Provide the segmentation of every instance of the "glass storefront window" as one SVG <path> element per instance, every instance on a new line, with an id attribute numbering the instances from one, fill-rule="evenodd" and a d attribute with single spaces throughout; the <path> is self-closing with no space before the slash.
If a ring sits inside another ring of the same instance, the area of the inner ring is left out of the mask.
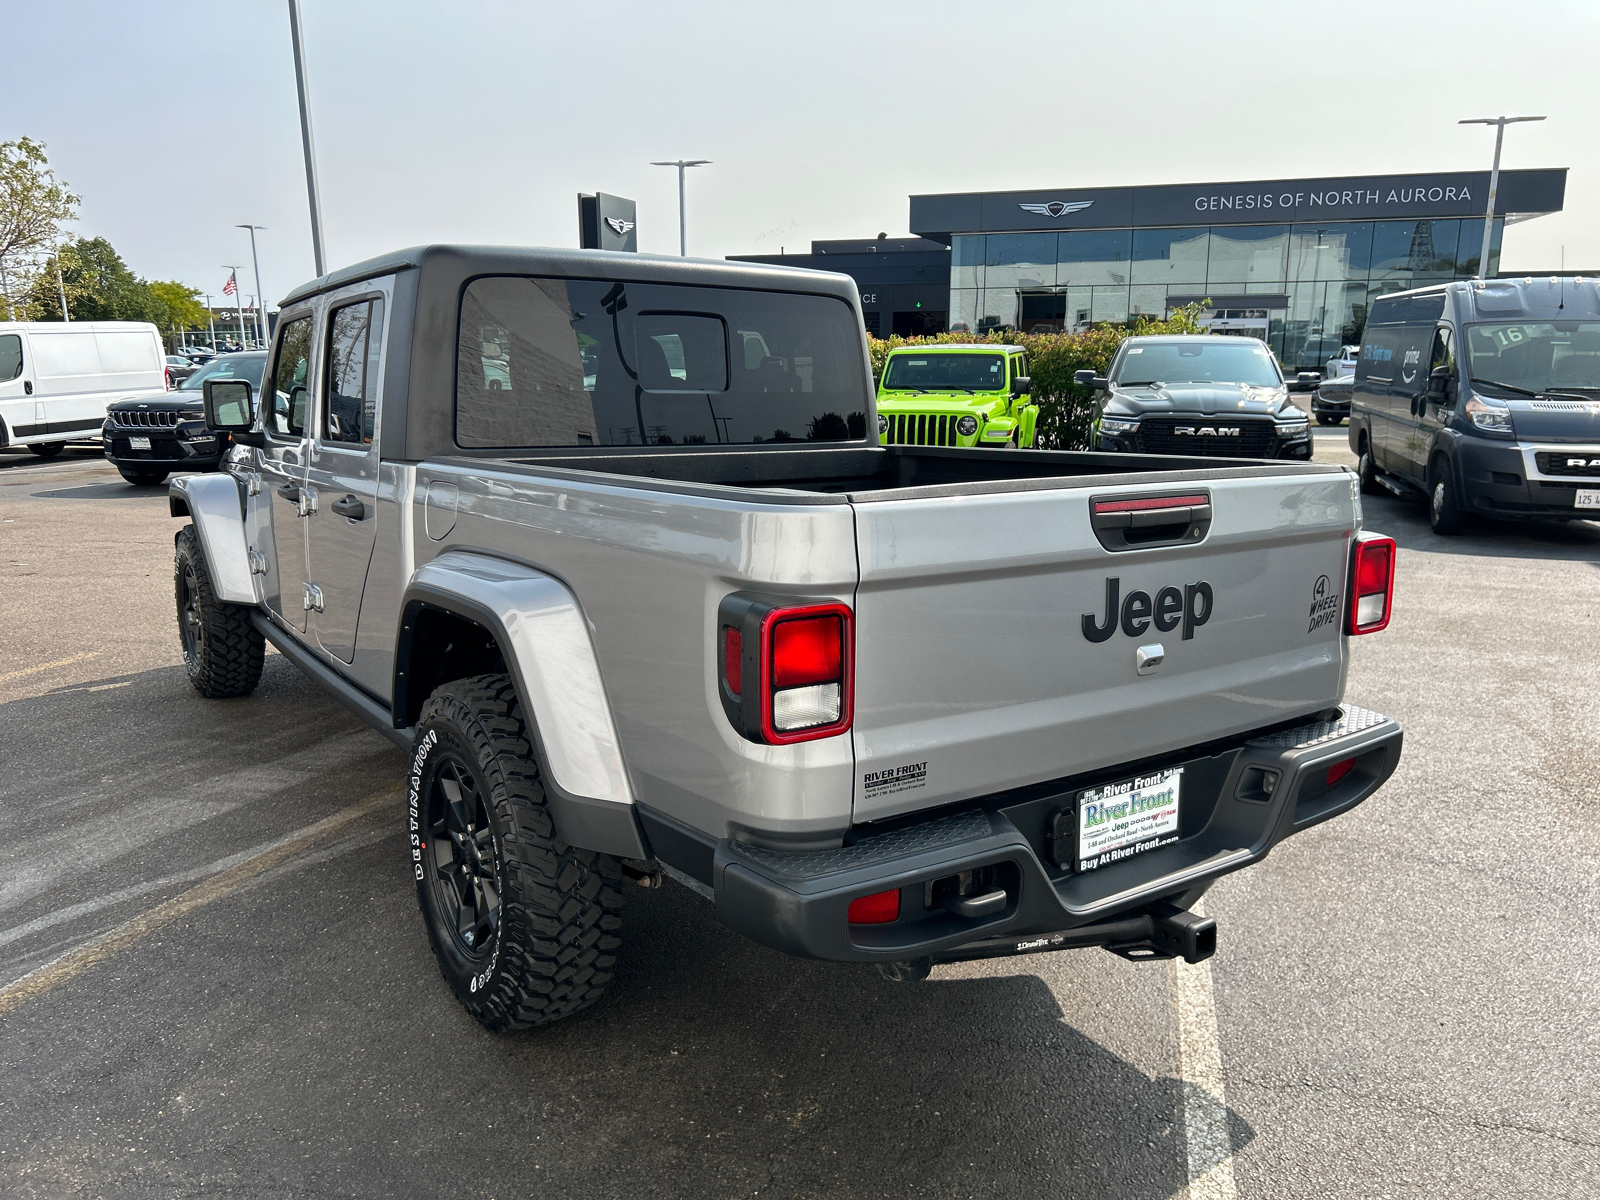
<path id="1" fill-rule="evenodd" d="M 948 328 L 952 331 L 971 331 L 975 329 L 978 320 L 979 292 L 971 288 L 951 288 L 949 303 L 949 323 Z"/>
<path id="2" fill-rule="evenodd" d="M 1289 281 L 1366 279 L 1368 275 L 1373 229 L 1372 221 L 1318 225 L 1295 225 L 1291 231 L 1288 257 Z"/>
<path id="3" fill-rule="evenodd" d="M 1085 286 L 1065 288 L 1066 301 L 1065 316 L 1066 327 L 1070 330 L 1084 330 L 1092 325 L 1093 289 Z"/>
<path id="4" fill-rule="evenodd" d="M 1091 317 L 1091 323 L 1112 322 L 1120 323 L 1126 321 L 1128 316 L 1129 289 L 1125 287 L 1094 287 Z"/>
<path id="5" fill-rule="evenodd" d="M 1060 233 L 1057 254 L 1057 281 L 1062 284 L 1087 285 L 1124 285 L 1129 283 L 1132 251 L 1132 230 L 1115 230 L 1111 231 L 1073 231 Z"/>
<path id="6" fill-rule="evenodd" d="M 1209 287 L 1219 284 L 1242 284 L 1267 280 L 1280 281 L 1285 279 L 1289 227 L 1285 225 L 1264 226 L 1213 227 L 1210 232 L 1210 245 L 1206 279 Z"/>
<path id="7" fill-rule="evenodd" d="M 952 238 L 951 279 L 951 288 L 975 288 L 983 286 L 983 258 L 985 251 L 985 235 L 962 235 Z"/>
<path id="8" fill-rule="evenodd" d="M 984 288 L 1053 286 L 1056 282 L 1056 265 L 1057 235 L 1053 233 L 989 236 L 984 261 Z"/>
<path id="9" fill-rule="evenodd" d="M 981 293 L 980 312 L 975 328 L 978 333 L 1003 328 L 1016 328 L 1018 320 L 1018 293 L 1012 288 L 987 288 Z"/>
<path id="10" fill-rule="evenodd" d="M 1159 285 L 1145 285 L 1131 287 L 1129 298 L 1129 315 L 1151 316 L 1160 319 L 1165 315 L 1166 307 L 1167 287 Z"/>
<path id="11" fill-rule="evenodd" d="M 1132 282 L 1136 284 L 1203 284 L 1206 280 L 1209 229 L 1203 228 L 1168 228 L 1164 229 L 1137 229 L 1132 232 Z"/>
<path id="12" fill-rule="evenodd" d="M 1483 222 L 1480 218 L 1461 222 L 1462 227 L 1458 240 L 1456 260 L 1456 276 L 1462 278 L 1469 278 L 1478 275 L 1478 263 L 1481 251 Z M 1498 270 L 1500 245 L 1505 219 L 1497 216 L 1493 223 L 1490 256 L 1490 276 Z"/>

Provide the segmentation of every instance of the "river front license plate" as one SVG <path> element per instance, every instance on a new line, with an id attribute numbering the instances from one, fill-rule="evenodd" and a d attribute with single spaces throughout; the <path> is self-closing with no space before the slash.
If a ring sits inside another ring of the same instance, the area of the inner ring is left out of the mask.
<path id="1" fill-rule="evenodd" d="M 1575 508 L 1600 509 L 1600 490 L 1590 489 L 1577 489 L 1575 495 Z"/>
<path id="2" fill-rule="evenodd" d="M 151 441 L 149 437 L 130 436 L 129 441 L 130 449 L 147 451 L 151 449 Z"/>
<path id="3" fill-rule="evenodd" d="M 1183 767 L 1181 766 L 1083 791 L 1078 798 L 1078 871 L 1093 870 L 1178 841 Z"/>

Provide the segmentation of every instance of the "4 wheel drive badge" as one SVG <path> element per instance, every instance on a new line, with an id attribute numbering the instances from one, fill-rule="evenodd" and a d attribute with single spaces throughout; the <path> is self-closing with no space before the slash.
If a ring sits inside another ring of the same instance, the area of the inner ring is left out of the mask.
<path id="1" fill-rule="evenodd" d="M 606 217 L 605 220 L 607 225 L 611 227 L 619 236 L 624 235 L 635 227 L 635 222 L 625 220 L 613 217 Z"/>
<path id="2" fill-rule="evenodd" d="M 1036 213 L 1040 216 L 1064 216 L 1068 213 L 1080 213 L 1094 203 L 1093 200 L 1073 200 L 1069 202 L 1065 200 L 1052 200 L 1048 205 L 1017 205 L 1025 213 Z"/>
<path id="3" fill-rule="evenodd" d="M 1339 593 L 1333 586 L 1328 575 L 1319 575 L 1313 586 L 1313 591 L 1309 614 L 1308 633 L 1334 623 L 1338 614 Z"/>

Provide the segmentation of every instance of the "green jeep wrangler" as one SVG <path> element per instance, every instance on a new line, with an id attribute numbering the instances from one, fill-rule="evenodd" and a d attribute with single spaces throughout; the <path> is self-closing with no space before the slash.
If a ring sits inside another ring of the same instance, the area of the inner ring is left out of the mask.
<path id="1" fill-rule="evenodd" d="M 960 447 L 1033 448 L 1039 407 L 1028 402 L 1029 383 L 1024 350 L 1019 346 L 991 344 L 946 344 L 893 349 L 886 359 L 877 397 L 879 443 Z"/>

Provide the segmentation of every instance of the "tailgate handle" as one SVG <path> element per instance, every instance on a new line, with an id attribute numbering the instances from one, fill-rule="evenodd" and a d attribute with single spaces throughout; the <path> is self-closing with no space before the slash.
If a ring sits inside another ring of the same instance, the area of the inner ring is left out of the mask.
<path id="1" fill-rule="evenodd" d="M 1162 496 L 1145 494 L 1097 497 L 1090 500 L 1091 525 L 1102 546 L 1109 551 L 1198 543 L 1204 539 L 1212 520 L 1209 492 L 1187 492 Z"/>

